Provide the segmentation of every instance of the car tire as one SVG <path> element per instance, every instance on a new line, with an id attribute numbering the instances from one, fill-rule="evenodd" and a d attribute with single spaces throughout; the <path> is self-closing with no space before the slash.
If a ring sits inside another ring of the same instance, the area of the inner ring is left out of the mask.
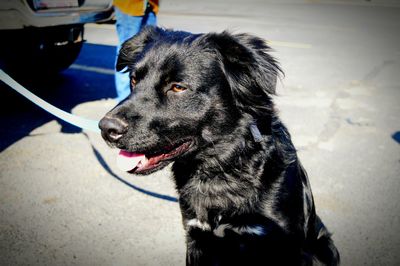
<path id="1" fill-rule="evenodd" d="M 57 73 L 69 67 L 75 60 L 79 54 L 83 44 L 83 34 L 84 28 L 82 24 L 76 25 L 66 25 L 54 27 L 36 28 L 28 28 L 21 30 L 10 31 L 2 32 L 2 35 L 6 36 L 5 40 L 1 45 L 2 55 L 1 57 L 5 68 L 18 73 L 36 74 L 41 73 Z"/>
<path id="2" fill-rule="evenodd" d="M 47 45 L 40 49 L 34 51 L 32 63 L 34 63 L 34 67 L 37 67 L 41 71 L 48 73 L 55 72 L 59 72 L 68 68 L 76 59 L 79 55 L 83 44 L 83 42 L 79 42 L 77 43 L 69 43 L 61 45 Z"/>

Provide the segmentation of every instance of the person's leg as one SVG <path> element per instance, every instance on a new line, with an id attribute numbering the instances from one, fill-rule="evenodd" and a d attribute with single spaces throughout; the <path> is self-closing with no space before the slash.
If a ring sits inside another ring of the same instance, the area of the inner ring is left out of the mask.
<path id="1" fill-rule="evenodd" d="M 142 26 L 143 22 L 143 17 L 139 16 L 131 16 L 123 13 L 117 8 L 115 8 L 116 22 L 116 28 L 119 40 L 119 43 L 117 47 L 117 58 L 120 49 L 123 42 L 135 35 L 139 32 Z M 129 73 L 125 73 L 115 72 L 115 83 L 117 96 L 116 100 L 119 102 L 126 98 L 130 92 L 130 87 Z"/>
<path id="2" fill-rule="evenodd" d="M 157 18 L 155 13 L 151 12 L 149 12 L 145 17 L 142 23 L 144 24 L 142 26 L 146 25 L 150 25 L 155 26 L 157 25 Z"/>

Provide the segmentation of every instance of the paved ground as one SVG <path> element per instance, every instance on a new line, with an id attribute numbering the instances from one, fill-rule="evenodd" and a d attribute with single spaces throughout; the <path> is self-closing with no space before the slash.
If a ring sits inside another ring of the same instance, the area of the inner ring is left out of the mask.
<path id="1" fill-rule="evenodd" d="M 334 233 L 334 239 L 342 253 L 343 265 L 400 265 L 400 206 L 399 202 L 400 180 L 400 24 L 400 11 L 395 1 L 248 1 L 233 0 L 229 1 L 186 1 L 170 0 L 163 2 L 159 19 L 160 25 L 198 32 L 229 30 L 236 32 L 251 32 L 269 40 L 286 74 L 279 84 L 277 102 L 283 118 L 290 130 L 302 161 L 308 171 L 319 214 Z M 0 116 L 0 265 L 184 265 L 184 234 L 181 228 L 179 208 L 174 200 L 175 192 L 167 171 L 147 177 L 132 177 L 116 169 L 115 159 L 116 151 L 108 148 L 97 134 L 82 132 L 56 120 L 1 85 L 3 97 Z M 112 73 L 116 36 L 112 25 L 87 25 L 86 30 L 87 43 L 75 64 L 59 76 L 44 81 L 20 80 L 23 84 L 59 107 L 79 115 L 97 119 L 113 106 L 113 78 Z M 4 102 L 12 104 L 6 108 Z"/>

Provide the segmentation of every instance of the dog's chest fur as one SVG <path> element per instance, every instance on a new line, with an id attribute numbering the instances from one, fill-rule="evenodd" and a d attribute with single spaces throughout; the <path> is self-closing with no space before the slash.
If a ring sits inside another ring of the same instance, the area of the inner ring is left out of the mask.
<path id="1" fill-rule="evenodd" d="M 269 180 L 265 170 L 268 165 L 268 160 L 274 153 L 270 137 L 265 137 L 261 143 L 254 143 L 251 136 L 247 136 L 245 142 L 239 138 L 235 139 L 237 146 L 241 146 L 241 155 L 236 154 L 238 150 L 228 151 L 221 149 L 219 153 L 214 155 L 213 160 L 200 161 L 192 160 L 184 162 L 175 162 L 173 170 L 176 183 L 179 194 L 184 226 L 187 231 L 195 228 L 210 232 L 219 237 L 225 236 L 225 231 L 234 232 L 239 235 L 245 234 L 262 235 L 266 233 L 268 226 L 280 226 L 273 221 L 277 220 L 274 213 L 266 211 L 265 205 L 268 200 L 269 208 L 275 203 L 273 199 L 268 198 L 268 193 L 272 188 L 272 183 L 279 180 Z M 270 173 L 276 178 L 278 173 L 282 169 L 270 169 Z"/>

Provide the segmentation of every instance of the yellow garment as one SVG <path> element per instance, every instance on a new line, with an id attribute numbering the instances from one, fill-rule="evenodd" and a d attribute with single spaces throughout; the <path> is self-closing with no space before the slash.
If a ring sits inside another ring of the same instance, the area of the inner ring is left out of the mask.
<path id="1" fill-rule="evenodd" d="M 128 14 L 134 16 L 143 16 L 146 9 L 146 1 L 142 0 L 113 0 L 113 5 L 119 8 L 123 13 Z M 159 9 L 159 1 L 157 0 L 150 0 L 148 1 L 154 13 L 157 14 Z"/>

